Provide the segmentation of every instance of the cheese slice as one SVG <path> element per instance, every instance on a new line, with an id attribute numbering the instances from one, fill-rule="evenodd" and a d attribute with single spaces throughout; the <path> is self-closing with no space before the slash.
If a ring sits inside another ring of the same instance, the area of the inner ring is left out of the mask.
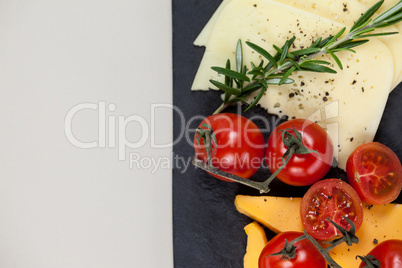
<path id="1" fill-rule="evenodd" d="M 386 204 L 388 205 L 368 206 L 363 206 L 364 219 L 362 225 L 356 234 L 359 239 L 359 243 L 349 247 L 345 244 L 342 244 L 333 249 L 330 253 L 335 261 L 344 268 L 353 268 L 358 267 L 360 260 L 355 259 L 355 255 L 367 255 L 376 244 L 388 239 L 402 239 L 402 205 L 398 204 Z M 294 198 L 263 196 L 251 196 L 237 195 L 235 199 L 235 206 L 239 212 L 257 221 L 277 233 L 285 231 L 303 231 L 299 211 L 301 198 Z"/>
<path id="2" fill-rule="evenodd" d="M 334 0 L 328 1 L 306 0 L 302 1 L 296 0 L 274 0 L 274 1 L 283 3 L 290 6 L 303 10 L 334 21 L 347 26 L 351 27 L 360 16 L 369 8 L 355 0 Z M 402 44 L 402 35 L 400 34 L 380 37 L 373 37 L 370 39 L 377 38 L 385 44 L 390 50 L 394 59 L 394 76 L 391 88 L 391 91 L 402 81 L 402 51 L 400 48 Z M 219 7 L 203 29 L 195 41 L 194 44 L 198 46 L 207 46 L 208 41 L 217 20 L 221 12 L 231 0 L 223 0 Z M 382 32 L 399 32 L 399 30 L 393 26 L 391 26 L 384 29 L 379 29 L 375 32 L 381 33 Z"/>
<path id="3" fill-rule="evenodd" d="M 355 0 L 332 0 L 328 1 L 306 0 L 301 1 L 297 0 L 274 0 L 274 1 L 283 3 L 297 8 L 337 22 L 347 26 L 352 27 L 356 20 L 365 12 L 366 12 L 368 7 Z M 402 35 L 400 34 L 378 37 L 378 39 L 384 43 L 390 50 L 393 56 L 394 62 L 394 76 L 391 88 L 392 91 L 402 80 Z M 395 26 L 390 26 L 390 27 L 378 29 L 376 33 L 393 32 L 400 32 Z"/>
<path id="4" fill-rule="evenodd" d="M 349 52 L 337 53 L 345 69 L 337 74 L 321 74 L 310 72 L 293 73 L 294 84 L 278 86 L 270 86 L 260 102 L 261 106 L 267 109 L 269 113 L 276 114 L 280 116 L 286 115 L 290 118 L 308 118 L 321 124 L 328 132 L 331 137 L 335 147 L 335 156 L 338 160 L 340 168 L 345 169 L 347 157 L 360 144 L 372 141 L 377 130 L 393 79 L 393 60 L 392 55 L 387 47 L 375 38 L 364 45 L 356 48 L 356 54 Z M 210 86 L 209 79 L 224 81 L 210 66 L 223 66 L 229 57 L 234 63 L 235 46 L 238 40 L 250 41 L 267 49 L 270 53 L 274 54 L 273 44 L 281 44 L 295 35 L 302 36 L 295 41 L 296 49 L 309 46 L 311 42 L 319 37 L 337 33 L 344 26 L 330 20 L 277 2 L 266 0 L 231 0 L 221 12 L 216 22 L 207 44 L 206 50 L 195 79 L 192 88 L 207 90 Z M 243 45 L 245 63 L 253 62 L 258 64 L 262 57 L 245 45 Z M 324 55 L 321 60 L 333 61 L 330 56 Z"/>
<path id="5" fill-rule="evenodd" d="M 217 9 L 208 21 L 194 42 L 194 45 L 198 46 L 202 46 L 206 47 L 209 40 L 209 38 L 218 19 L 222 11 L 227 5 L 231 0 L 223 0 Z"/>
<path id="6" fill-rule="evenodd" d="M 380 14 L 383 13 L 391 8 L 397 4 L 401 0 L 385 0 L 380 9 L 376 12 Z M 368 8 L 372 6 L 379 1 L 377 0 L 358 0 L 360 3 L 366 6 L 366 8 Z M 401 34 L 402 32 L 402 22 L 398 22 L 400 23 L 395 24 L 395 29 L 396 27 Z"/>
<path id="7" fill-rule="evenodd" d="M 204 27 L 201 32 L 197 37 L 195 41 L 194 40 L 194 45 L 199 46 L 206 46 L 208 42 L 211 33 L 215 25 L 215 23 L 219 16 L 221 12 L 226 6 L 230 1 L 231 0 L 223 0 L 217 9 Z"/>
<path id="8" fill-rule="evenodd" d="M 254 221 L 246 226 L 244 229 L 247 235 L 247 242 L 246 253 L 244 257 L 244 268 L 258 268 L 258 262 L 260 254 L 267 243 L 266 235 L 264 230 L 258 223 Z"/>

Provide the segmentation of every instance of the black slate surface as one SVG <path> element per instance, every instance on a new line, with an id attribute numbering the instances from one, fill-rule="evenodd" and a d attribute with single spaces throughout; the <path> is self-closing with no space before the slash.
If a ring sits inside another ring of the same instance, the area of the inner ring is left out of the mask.
<path id="1" fill-rule="evenodd" d="M 199 123 L 203 117 L 210 115 L 220 104 L 220 94 L 216 92 L 191 92 L 190 88 L 205 49 L 193 45 L 194 40 L 219 5 L 221 0 L 172 0 L 173 16 L 173 103 L 178 108 L 174 115 L 174 138 L 176 142 L 173 148 L 173 213 L 174 257 L 175 268 L 241 268 L 246 244 L 246 236 L 243 229 L 251 220 L 236 211 L 233 202 L 236 194 L 245 194 L 258 195 L 257 191 L 238 184 L 223 182 L 213 178 L 204 172 L 193 167 L 189 162 L 194 152 L 192 147 L 193 131 Z M 378 132 L 374 139 L 392 148 L 401 160 L 402 158 L 402 83 L 390 95 Z M 302 196 L 307 188 L 286 186 L 278 181 L 274 181 L 270 195 L 283 196 Z M 249 117 L 256 115 L 269 116 L 272 129 L 279 119 L 274 116 L 268 115 L 263 109 L 257 108 L 242 115 Z M 346 178 L 343 172 L 334 167 L 326 177 L 333 177 Z M 255 179 L 264 179 L 266 171 L 262 168 L 257 174 Z M 237 112 L 236 106 L 227 111 Z M 402 204 L 402 194 L 397 201 Z M 267 236 L 272 237 L 272 233 L 267 230 Z M 263 125 L 258 120 L 256 125 Z M 269 131 L 264 136 L 268 137 Z"/>

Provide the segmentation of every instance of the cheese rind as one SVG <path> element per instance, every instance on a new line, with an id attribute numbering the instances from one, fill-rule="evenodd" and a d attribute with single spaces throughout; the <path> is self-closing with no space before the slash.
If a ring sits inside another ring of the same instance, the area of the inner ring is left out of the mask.
<path id="1" fill-rule="evenodd" d="M 330 253 L 335 261 L 344 268 L 353 268 L 358 267 L 360 260 L 355 259 L 355 255 L 367 255 L 370 250 L 375 246 L 375 241 L 379 243 L 388 239 L 402 239 L 402 205 L 398 204 L 386 204 L 388 205 L 369 206 L 367 205 L 363 206 L 363 213 L 364 217 L 362 225 L 356 234 L 359 239 L 359 243 L 349 247 L 345 244 L 342 244 L 333 249 Z M 301 202 L 301 198 L 292 198 L 265 196 L 250 196 L 238 195 L 235 199 L 235 204 L 238 211 L 243 214 L 257 221 L 277 233 L 285 231 L 303 231 L 299 211 Z M 281 216 L 281 220 L 276 219 Z M 285 213 L 282 217 L 282 213 Z"/>
<path id="2" fill-rule="evenodd" d="M 260 254 L 262 250 L 265 246 L 267 244 L 267 240 L 265 232 L 263 228 L 256 222 L 251 222 L 253 223 L 248 224 L 244 229 L 247 235 L 247 242 L 246 253 L 244 257 L 244 268 L 258 268 L 258 262 Z"/>

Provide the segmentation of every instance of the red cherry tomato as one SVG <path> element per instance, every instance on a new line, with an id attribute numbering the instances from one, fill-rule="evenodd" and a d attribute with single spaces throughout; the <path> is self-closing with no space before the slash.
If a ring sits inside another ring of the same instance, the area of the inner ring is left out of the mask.
<path id="1" fill-rule="evenodd" d="M 282 164 L 282 157 L 288 149 L 284 144 L 282 138 L 282 130 L 288 129 L 289 134 L 294 135 L 293 126 L 302 136 L 303 145 L 308 149 L 319 153 L 299 154 L 294 154 L 285 167 L 279 173 L 276 177 L 283 182 L 290 185 L 299 186 L 303 186 L 310 185 L 323 178 L 330 168 L 333 160 L 333 144 L 327 132 L 317 124 L 311 121 L 302 119 L 293 119 L 280 124 L 271 134 L 268 141 L 266 156 L 266 162 L 269 169 L 273 174 Z"/>
<path id="2" fill-rule="evenodd" d="M 340 232 L 333 224 L 326 220 L 328 218 L 347 230 L 349 230 L 351 226 L 343 217 L 349 218 L 354 224 L 356 228 L 356 232 L 360 227 L 363 220 L 363 212 L 361 200 L 355 190 L 348 184 L 338 179 L 326 179 L 318 182 L 311 186 L 302 199 L 300 211 L 302 223 L 307 232 L 316 239 L 323 240 L 331 239 L 341 234 Z"/>
<path id="3" fill-rule="evenodd" d="M 211 162 L 213 166 L 223 171 L 245 178 L 249 178 L 257 172 L 261 165 L 265 154 L 265 140 L 261 131 L 255 123 L 248 119 L 240 115 L 231 113 L 223 113 L 210 116 L 203 120 L 197 128 L 207 130 L 211 127 L 216 138 L 216 143 L 212 139 Z M 205 146 L 205 139 L 200 139 L 198 144 L 198 134 L 196 133 L 194 140 L 194 145 L 196 157 L 206 163 L 208 158 Z M 215 177 L 225 181 L 230 180 L 211 174 Z"/>
<path id="4" fill-rule="evenodd" d="M 401 163 L 396 155 L 391 149 L 386 146 L 376 142 L 371 142 L 360 146 L 349 156 L 346 168 L 348 180 L 350 184 L 357 192 L 363 202 L 376 205 L 389 203 L 395 200 L 400 194 L 402 186 L 402 168 Z"/>
<path id="5" fill-rule="evenodd" d="M 294 244 L 296 247 L 296 257 L 291 259 L 287 260 L 281 256 L 270 256 L 271 254 L 276 253 L 282 250 L 285 244 L 285 239 L 289 242 L 303 235 L 303 233 L 297 232 L 284 232 L 277 235 L 272 239 L 268 242 L 262 251 L 259 258 L 259 268 L 304 268 L 302 267 L 311 268 L 325 268 L 327 267 L 325 259 L 309 240 L 304 239 Z"/>
<path id="6" fill-rule="evenodd" d="M 371 255 L 375 257 L 380 262 L 381 268 L 398 268 L 402 267 L 402 240 L 394 239 L 386 240 L 382 242 L 372 249 L 367 255 Z M 367 267 L 363 261 L 358 268 Z"/>

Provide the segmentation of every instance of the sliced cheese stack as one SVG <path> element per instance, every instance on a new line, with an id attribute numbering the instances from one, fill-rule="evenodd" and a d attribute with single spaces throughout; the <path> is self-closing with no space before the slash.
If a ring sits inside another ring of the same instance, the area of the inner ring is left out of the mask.
<path id="1" fill-rule="evenodd" d="M 297 0 L 274 0 L 274 1 L 283 3 L 297 8 L 337 22 L 347 26 L 352 27 L 355 22 L 367 9 L 367 7 L 355 0 L 334 0 L 328 1 L 306 0 L 301 1 Z M 391 88 L 392 91 L 402 80 L 402 51 L 401 47 L 402 43 L 402 35 L 399 34 L 391 35 L 377 38 L 386 45 L 390 50 L 393 56 L 394 62 L 394 76 Z M 386 28 L 382 28 L 376 31 L 377 33 L 392 32 L 400 32 L 394 25 Z"/>
<path id="2" fill-rule="evenodd" d="M 334 0 L 328 1 L 306 0 L 302 1 L 296 0 L 273 0 L 302 10 L 334 21 L 347 26 L 351 27 L 355 22 L 366 10 L 378 1 L 361 1 L 362 3 L 356 0 Z M 394 76 L 391 91 L 402 81 L 402 50 L 400 49 L 402 42 L 402 35 L 398 34 L 388 36 L 376 37 L 386 45 L 390 50 L 394 59 Z M 208 41 L 214 26 L 221 12 L 231 0 L 223 0 L 220 6 L 215 12 L 195 41 L 194 44 L 198 46 L 207 46 Z M 379 29 L 375 32 L 400 32 L 402 23 L 398 23 L 399 28 L 392 26 L 388 27 L 385 29 Z M 398 2 L 395 0 L 387 1 L 379 11 L 383 12 Z"/>
<path id="3" fill-rule="evenodd" d="M 374 243 L 390 239 L 400 239 L 402 231 L 402 205 L 396 204 L 386 204 L 388 205 L 368 206 L 363 206 L 364 219 L 362 225 L 356 234 L 359 239 L 359 243 L 355 244 L 350 247 L 345 244 L 342 244 L 334 248 L 330 253 L 332 258 L 343 268 L 357 268 L 361 260 L 356 260 L 355 255 L 367 255 L 375 245 Z M 266 196 L 250 196 L 238 195 L 235 200 L 235 204 L 238 211 L 264 225 L 273 231 L 277 233 L 285 231 L 303 231 L 299 213 L 301 198 L 290 198 Z M 287 213 L 285 216 L 280 216 L 285 209 L 292 211 L 297 211 L 297 213 Z M 276 219 L 280 217 L 287 222 Z"/>
<path id="4" fill-rule="evenodd" d="M 393 57 L 389 49 L 377 39 L 373 39 L 366 44 L 355 49 L 357 53 L 345 52 L 337 53 L 345 69 L 334 75 L 308 72 L 293 73 L 294 84 L 278 86 L 270 86 L 260 103 L 269 112 L 280 116 L 286 115 L 290 118 L 306 118 L 319 123 L 326 129 L 333 140 L 340 168 L 344 169 L 348 155 L 360 144 L 372 141 L 378 127 L 393 80 L 394 67 L 393 62 Z M 237 40 L 250 41 L 267 49 L 270 53 L 274 54 L 273 44 L 281 45 L 288 39 L 296 35 L 295 49 L 309 46 L 316 39 L 337 33 L 344 25 L 325 18 L 284 4 L 269 0 L 231 0 L 222 9 L 214 24 L 208 39 L 205 53 L 194 81 L 192 89 L 208 89 L 210 85 L 209 80 L 213 79 L 223 81 L 223 77 L 219 77 L 216 72 L 211 70 L 211 66 L 224 66 L 228 57 L 234 63 L 235 46 Z M 244 45 L 244 63 L 254 62 L 258 64 L 262 57 Z M 333 61 L 329 56 L 324 56 L 319 59 Z"/>

